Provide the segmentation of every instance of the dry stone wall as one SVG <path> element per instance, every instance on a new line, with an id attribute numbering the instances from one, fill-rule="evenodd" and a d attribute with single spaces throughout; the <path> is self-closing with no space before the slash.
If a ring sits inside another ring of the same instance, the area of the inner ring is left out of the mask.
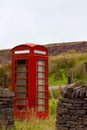
<path id="1" fill-rule="evenodd" d="M 0 129 L 9 130 L 12 128 L 14 128 L 14 110 L 13 106 L 14 100 L 14 95 L 11 91 L 6 88 L 7 89 L 3 88 L 0 88 Z"/>
<path id="2" fill-rule="evenodd" d="M 57 103 L 56 118 L 56 130 L 87 130 L 87 86 L 80 86 L 77 84 L 72 84 L 74 85 L 67 86 L 63 89 L 62 94 L 63 97 L 60 99 L 59 100 L 58 105 Z"/>

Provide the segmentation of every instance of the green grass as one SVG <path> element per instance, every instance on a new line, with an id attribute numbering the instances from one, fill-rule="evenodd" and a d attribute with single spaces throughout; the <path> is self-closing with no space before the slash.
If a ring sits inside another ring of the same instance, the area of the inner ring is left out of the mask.
<path id="1" fill-rule="evenodd" d="M 52 98 L 49 100 L 49 117 L 46 119 L 39 119 L 33 116 L 31 119 L 27 120 L 20 121 L 19 119 L 19 121 L 15 121 L 15 125 L 16 129 L 14 130 L 56 130 L 56 110 L 58 99 Z M 54 96 L 55 98 L 55 93 Z M 60 90 L 59 91 L 60 93 Z"/>
<path id="2" fill-rule="evenodd" d="M 27 121 L 17 121 L 15 122 L 16 130 L 56 130 L 55 125 L 55 116 L 50 116 L 48 119 L 40 120 L 36 118 L 32 118 L 31 120 Z"/>
<path id="3" fill-rule="evenodd" d="M 61 88 L 55 91 L 51 91 L 50 95 L 49 104 L 49 117 L 46 119 L 41 119 L 41 120 L 33 116 L 31 119 L 22 121 L 15 121 L 15 125 L 16 129 L 14 130 L 56 130 L 56 109 L 59 96 L 60 98 L 61 96 Z"/>
<path id="4" fill-rule="evenodd" d="M 82 53 L 71 51 L 73 52 L 63 53 L 57 56 L 53 56 L 49 57 L 49 86 L 53 86 L 67 84 L 68 82 L 68 77 L 71 71 L 72 70 L 74 77 L 74 81 L 77 82 L 86 82 L 87 80 L 87 66 L 86 64 L 85 76 L 84 73 L 84 63 L 86 63 L 87 65 L 87 53 Z"/>
<path id="5" fill-rule="evenodd" d="M 60 88 L 55 90 L 50 90 L 49 93 L 49 100 L 50 98 L 49 102 L 49 106 L 51 102 L 51 98 L 53 102 L 54 98 L 55 99 L 59 100 L 57 99 L 60 98 L 62 95 L 62 91 L 60 90 L 62 90 L 60 85 Z"/>
<path id="6" fill-rule="evenodd" d="M 54 75 L 50 75 L 52 76 L 49 76 L 49 86 L 55 86 L 59 85 L 59 86 L 67 84 L 67 77 L 59 79 L 56 79 Z"/>

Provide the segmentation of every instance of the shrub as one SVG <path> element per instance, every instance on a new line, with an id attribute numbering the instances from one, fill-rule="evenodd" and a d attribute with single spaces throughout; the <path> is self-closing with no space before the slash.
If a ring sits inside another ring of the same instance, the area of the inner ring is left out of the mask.
<path id="1" fill-rule="evenodd" d="M 61 87 L 58 89 L 54 90 L 50 90 L 49 93 L 49 99 L 53 99 L 51 98 L 56 99 L 57 99 L 61 97 L 61 89 L 62 91 Z"/>
<path id="2" fill-rule="evenodd" d="M 9 65 L 1 66 L 0 69 L 0 83 L 3 83 L 4 81 L 4 74 L 6 73 L 8 76 L 8 84 L 10 88 L 11 82 L 11 64 L 7 64 Z"/>
<path id="3" fill-rule="evenodd" d="M 52 115 L 56 115 L 56 110 L 58 99 L 55 99 L 53 98 L 49 100 L 49 114 Z"/>

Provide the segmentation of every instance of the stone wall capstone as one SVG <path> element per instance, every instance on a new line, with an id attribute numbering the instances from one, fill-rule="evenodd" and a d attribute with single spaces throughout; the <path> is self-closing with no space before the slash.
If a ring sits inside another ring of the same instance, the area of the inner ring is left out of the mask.
<path id="1" fill-rule="evenodd" d="M 62 91 L 62 98 L 58 99 L 59 100 L 57 105 L 56 116 L 56 130 L 87 130 L 87 86 L 83 85 L 80 86 L 79 84 L 74 84 L 70 85 L 67 85 Z"/>

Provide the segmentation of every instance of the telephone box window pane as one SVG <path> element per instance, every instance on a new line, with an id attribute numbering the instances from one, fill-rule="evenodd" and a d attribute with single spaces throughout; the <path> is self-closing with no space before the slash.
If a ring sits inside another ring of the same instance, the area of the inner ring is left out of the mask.
<path id="1" fill-rule="evenodd" d="M 38 86 L 38 91 L 44 91 L 45 90 L 45 86 Z"/>
<path id="2" fill-rule="evenodd" d="M 19 85 L 23 84 L 21 85 L 26 84 L 27 84 L 27 80 L 19 79 L 17 81 L 16 79 L 16 84 L 21 84 Z"/>
<path id="3" fill-rule="evenodd" d="M 37 110 L 39 111 L 37 112 L 44 112 L 45 110 L 45 106 L 38 106 Z"/>
<path id="4" fill-rule="evenodd" d="M 16 86 L 16 91 L 26 91 L 27 90 L 27 86 L 21 86 L 23 85 L 19 86 Z"/>
<path id="5" fill-rule="evenodd" d="M 45 105 L 45 100 L 43 99 L 38 99 L 38 105 Z"/>
<path id="6" fill-rule="evenodd" d="M 17 64 L 19 65 L 23 64 L 27 64 L 27 60 L 23 59 L 25 60 L 17 60 Z"/>
<path id="7" fill-rule="evenodd" d="M 45 98 L 45 93 L 41 92 L 43 93 L 39 92 L 38 93 L 38 98 Z"/>
<path id="8" fill-rule="evenodd" d="M 17 99 L 19 100 L 16 100 L 16 104 L 19 105 L 26 105 L 27 104 L 27 100 L 20 99 L 21 100 Z"/>
<path id="9" fill-rule="evenodd" d="M 45 72 L 45 67 L 43 66 L 38 66 L 38 72 Z"/>
<path id="10" fill-rule="evenodd" d="M 38 73 L 38 78 L 45 78 L 45 73 Z"/>
<path id="11" fill-rule="evenodd" d="M 45 65 L 45 61 L 41 60 L 38 60 L 38 65 Z"/>
<path id="12" fill-rule="evenodd" d="M 16 76 L 16 78 L 26 78 L 27 77 L 27 73 L 17 73 Z"/>
<path id="13" fill-rule="evenodd" d="M 20 110 L 27 110 L 27 107 L 23 105 L 21 106 L 22 105 L 17 105 L 17 108 Z"/>
<path id="14" fill-rule="evenodd" d="M 17 92 L 16 95 L 16 97 L 21 98 L 26 98 L 27 97 L 27 93 L 23 92 Z"/>
<path id="15" fill-rule="evenodd" d="M 38 85 L 45 85 L 45 80 L 41 79 L 38 79 Z"/>
<path id="16" fill-rule="evenodd" d="M 17 66 L 17 71 L 20 72 L 26 72 L 27 71 L 27 67 L 25 66 Z"/>

